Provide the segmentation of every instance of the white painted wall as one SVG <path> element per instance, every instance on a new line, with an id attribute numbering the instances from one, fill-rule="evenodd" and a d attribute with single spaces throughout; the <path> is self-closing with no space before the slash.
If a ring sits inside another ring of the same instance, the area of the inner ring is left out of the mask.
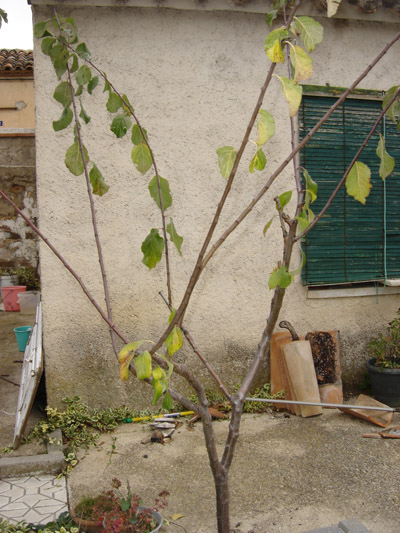
<path id="1" fill-rule="evenodd" d="M 59 8 L 59 12 L 75 18 L 81 39 L 87 43 L 96 62 L 123 93 L 127 93 L 143 125 L 148 130 L 161 175 L 169 180 L 174 200 L 169 211 L 180 234 L 184 236 L 182 259 L 172 249 L 173 297 L 178 304 L 225 183 L 219 173 L 215 149 L 226 144 L 238 147 L 269 66 L 263 43 L 268 32 L 264 16 L 256 13 L 123 7 Z M 84 132 L 85 144 L 110 186 L 108 195 L 95 199 L 116 323 L 132 339 L 157 338 L 167 324 L 168 312 L 157 291 L 166 292 L 163 263 L 150 272 L 141 262 L 140 244 L 152 227 L 160 227 L 160 215 L 146 187 L 153 174 L 141 176 L 130 161 L 131 140 L 117 140 L 109 130 L 110 118 L 105 110 L 106 97 L 98 87 L 95 100 L 85 98 L 85 107 L 93 119 Z M 277 224 L 264 239 L 262 229 L 275 211 L 272 198 L 279 192 L 293 188 L 290 169 L 212 259 L 197 286 L 184 322 L 203 352 L 231 386 L 240 380 L 260 339 L 271 296 L 266 284 L 280 254 L 280 232 Z M 77 284 L 42 244 L 41 265 L 47 385 L 50 405 L 59 404 L 62 396 L 77 394 L 93 405 L 116 404 L 147 406 L 152 393 L 136 382 L 120 383 L 107 330 Z M 73 177 L 64 167 L 64 153 L 73 140 L 70 131 L 54 134 L 50 123 L 61 114 L 61 106 L 51 98 L 57 81 L 48 60 L 35 45 L 37 171 L 40 226 L 86 282 L 101 303 L 102 290 L 83 177 Z M 369 334 L 391 318 L 398 307 L 398 296 L 320 300 L 308 300 L 299 280 L 289 289 L 281 317 L 291 321 L 301 333 L 322 328 L 341 330 L 343 366 L 349 380 L 362 369 L 363 349 Z M 313 55 L 315 70 L 311 84 L 348 86 L 396 31 L 396 24 L 322 19 L 326 38 Z M 264 173 L 248 175 L 246 163 L 242 164 L 216 235 L 220 235 L 262 186 L 269 174 L 289 152 L 288 113 L 277 79 L 273 83 L 263 106 L 275 115 L 277 132 L 266 148 L 268 164 Z M 386 89 L 398 82 L 393 66 L 400 50 L 398 43 L 361 87 L 372 89 Z M 33 6 L 35 21 L 51 16 L 50 7 Z M 177 358 L 192 365 L 196 358 L 186 345 Z M 287 75 L 286 65 L 277 67 L 277 73 Z M 250 146 L 243 160 L 249 163 L 252 153 Z"/>

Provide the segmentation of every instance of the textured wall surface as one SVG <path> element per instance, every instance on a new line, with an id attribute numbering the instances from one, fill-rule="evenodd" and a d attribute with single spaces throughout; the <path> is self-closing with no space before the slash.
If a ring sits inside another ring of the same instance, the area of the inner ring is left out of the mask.
<path id="1" fill-rule="evenodd" d="M 36 218 L 35 159 L 35 139 L 31 137 L 0 137 L 0 181 L 1 187 L 6 193 L 29 218 Z M 15 213 L 11 206 L 1 198 L 0 203 L 0 267 L 7 268 L 22 266 L 36 267 L 38 259 L 37 241 L 34 234 L 19 215 Z"/>
<path id="2" fill-rule="evenodd" d="M 269 66 L 263 47 L 268 29 L 263 15 L 237 12 L 209 12 L 117 7 L 105 8 L 70 8 L 66 14 L 75 18 L 80 35 L 92 52 L 94 60 L 122 92 L 128 95 L 151 141 L 161 175 L 169 180 L 173 196 L 170 212 L 179 233 L 184 237 L 182 258 L 172 249 L 173 299 L 178 305 L 225 183 L 218 171 L 216 148 L 226 145 L 238 147 Z M 168 312 L 157 291 L 166 291 L 164 263 L 149 272 L 142 263 L 141 244 L 151 228 L 160 228 L 160 215 L 146 187 L 153 174 L 141 176 L 130 161 L 131 139 L 116 140 L 109 128 L 111 120 L 105 109 L 106 97 L 99 86 L 95 99 L 84 97 L 85 108 L 92 119 L 82 134 L 91 158 L 99 166 L 111 190 L 95 202 L 116 324 L 132 339 L 156 339 L 167 323 Z M 230 386 L 240 381 L 259 341 L 270 302 L 267 279 L 280 257 L 280 225 L 276 223 L 264 239 L 263 227 L 276 211 L 272 200 L 277 193 L 294 188 L 289 169 L 210 261 L 193 295 L 184 323 L 201 349 Z M 92 405 L 125 404 L 147 406 L 152 392 L 137 382 L 120 383 L 107 329 L 78 286 L 43 244 L 41 248 L 41 275 L 44 310 L 44 341 L 49 404 L 58 405 L 63 396 L 77 394 Z M 61 115 L 61 106 L 51 98 L 57 81 L 48 61 L 36 43 L 35 52 L 38 195 L 41 228 L 82 277 L 96 298 L 103 306 L 102 285 L 93 238 L 84 179 L 70 175 L 64 165 L 64 154 L 74 140 L 69 130 L 54 134 L 50 123 Z M 361 373 L 366 337 L 392 317 L 398 306 L 398 297 L 307 300 L 307 291 L 298 280 L 288 290 L 281 317 L 293 322 L 299 331 L 334 329 L 341 330 L 343 366 L 349 380 Z M 396 31 L 395 25 L 370 22 L 320 20 L 326 29 L 324 41 L 313 54 L 315 72 L 309 84 L 348 86 Z M 263 186 L 269 174 L 290 151 L 288 112 L 278 81 L 274 79 L 263 106 L 275 116 L 277 131 L 266 147 L 268 163 L 265 172 L 251 175 L 246 171 L 254 149 L 249 145 L 215 236 L 219 236 Z M 400 50 L 398 43 L 360 86 L 370 89 L 386 89 L 397 83 L 393 66 Z M 176 359 L 198 366 L 190 347 L 184 346 Z M 49 8 L 34 7 L 36 21 L 52 16 Z M 276 73 L 287 75 L 287 65 L 278 65 Z M 293 258 L 293 267 L 300 263 L 298 249 Z"/>

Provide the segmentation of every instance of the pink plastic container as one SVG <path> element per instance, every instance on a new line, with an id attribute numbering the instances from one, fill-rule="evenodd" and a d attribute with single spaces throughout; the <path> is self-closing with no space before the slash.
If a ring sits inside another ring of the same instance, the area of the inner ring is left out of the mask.
<path id="1" fill-rule="evenodd" d="M 18 294 L 22 292 L 26 291 L 26 286 L 10 286 L 6 287 L 2 287 L 1 290 L 2 297 L 5 311 L 20 311 L 20 307 L 18 301 Z"/>

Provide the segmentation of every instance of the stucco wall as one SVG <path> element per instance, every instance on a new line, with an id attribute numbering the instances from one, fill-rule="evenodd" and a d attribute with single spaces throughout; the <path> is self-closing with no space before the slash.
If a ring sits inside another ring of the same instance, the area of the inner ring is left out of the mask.
<path id="1" fill-rule="evenodd" d="M 226 144 L 238 147 L 269 65 L 263 49 L 267 30 L 264 16 L 256 13 L 181 11 L 158 8 L 71 8 L 67 13 L 75 18 L 79 33 L 91 50 L 95 61 L 128 97 L 149 134 L 161 175 L 169 180 L 174 200 L 169 211 L 180 234 L 184 236 L 182 259 L 172 249 L 173 298 L 178 304 L 225 183 L 219 173 L 215 149 Z M 149 272 L 141 262 L 140 245 L 152 227 L 160 227 L 159 213 L 148 193 L 147 184 L 152 175 L 141 176 L 130 161 L 131 140 L 117 141 L 109 130 L 110 118 L 105 111 L 106 95 L 98 87 L 96 99 L 85 99 L 85 108 L 93 120 L 84 132 L 85 145 L 111 188 L 96 204 L 116 324 L 132 339 L 155 339 L 167 324 L 168 312 L 157 291 L 166 292 L 163 263 Z M 199 347 L 231 386 L 240 380 L 260 339 L 271 297 L 266 282 L 279 257 L 280 235 L 278 224 L 263 238 L 263 227 L 276 211 L 272 199 L 279 192 L 293 188 L 290 168 L 209 263 L 194 293 L 185 321 Z M 44 309 L 44 341 L 49 404 L 57 405 L 64 396 L 78 394 L 92 405 L 121 404 L 148 405 L 152 392 L 137 382 L 120 383 L 106 328 L 73 279 L 42 244 L 41 249 L 41 274 Z M 98 262 L 92 238 L 84 178 L 71 176 L 64 166 L 64 153 L 73 141 L 70 131 L 54 134 L 50 123 L 62 113 L 59 105 L 51 98 L 57 81 L 47 60 L 35 45 L 37 168 L 41 230 L 48 235 L 83 278 L 99 302 L 103 302 Z M 362 373 L 363 349 L 368 337 L 393 316 L 399 301 L 397 296 L 372 297 L 307 301 L 306 290 L 298 280 L 289 288 L 282 315 L 302 332 L 319 329 L 337 329 L 341 332 L 344 375 L 349 383 Z M 395 32 L 396 25 L 355 21 L 322 20 L 326 37 L 313 55 L 315 73 L 309 83 L 347 86 Z M 274 114 L 278 130 L 266 147 L 268 162 L 265 172 L 249 176 L 246 163 L 242 165 L 216 235 L 220 235 L 260 189 L 266 178 L 290 150 L 287 106 L 275 79 L 263 106 Z M 386 89 L 396 83 L 395 61 L 400 51 L 398 43 L 361 86 L 370 89 Z M 191 350 L 186 345 L 176 357 L 190 364 L 198 365 Z M 33 7 L 36 22 L 52 15 L 49 8 Z M 243 160 L 249 163 L 252 153 L 250 146 Z M 286 75 L 286 65 L 277 67 L 277 73 Z M 293 263 L 297 266 L 300 259 L 297 251 Z"/>
<path id="2" fill-rule="evenodd" d="M 34 120 L 35 113 L 34 106 L 34 84 L 33 79 L 0 79 L 0 120 L 2 123 L 0 130 L 0 135 L 3 129 L 16 128 L 24 128 L 33 129 L 35 125 Z"/>
<path id="3" fill-rule="evenodd" d="M 36 219 L 35 149 L 35 137 L 6 137 L 0 136 L 0 186 L 7 194 L 29 218 Z M 36 268 L 38 260 L 38 252 L 36 236 L 25 223 L 21 217 L 15 213 L 11 206 L 2 199 L 0 203 L 0 268 L 10 268 L 24 266 Z"/>

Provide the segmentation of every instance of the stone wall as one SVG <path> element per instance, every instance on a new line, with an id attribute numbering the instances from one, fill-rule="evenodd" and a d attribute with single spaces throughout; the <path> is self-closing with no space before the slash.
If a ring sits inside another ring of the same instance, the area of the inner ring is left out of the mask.
<path id="1" fill-rule="evenodd" d="M 0 137 L 0 186 L 6 193 L 29 218 L 35 220 L 36 214 L 36 187 L 35 158 L 35 137 Z M 0 268 L 7 268 L 25 266 L 36 267 L 38 262 L 37 240 L 33 231 L 29 228 L 20 215 L 16 214 L 11 206 L 1 199 L 0 204 Z"/>

